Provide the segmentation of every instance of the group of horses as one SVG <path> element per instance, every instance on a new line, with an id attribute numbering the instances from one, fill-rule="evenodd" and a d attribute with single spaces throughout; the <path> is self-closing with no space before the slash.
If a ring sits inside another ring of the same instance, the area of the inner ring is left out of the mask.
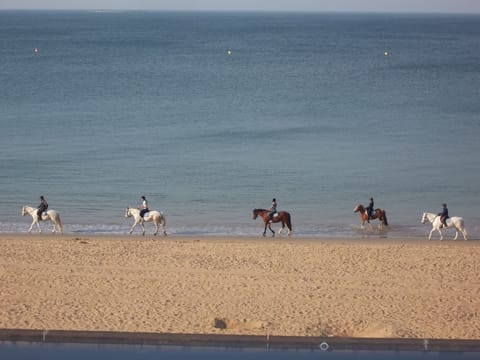
<path id="1" fill-rule="evenodd" d="M 468 235 L 463 218 L 457 216 L 448 218 L 446 221 L 446 226 L 442 223 L 440 214 L 424 212 L 421 219 L 421 223 L 424 224 L 428 221 L 432 224 L 432 228 L 427 239 L 431 240 L 433 232 L 437 231 L 440 236 L 440 240 L 444 240 L 442 229 L 446 229 L 451 228 L 455 229 L 456 234 L 453 240 L 457 240 L 460 231 L 462 233 L 464 240 L 467 240 Z M 381 209 L 375 209 L 373 214 L 369 214 L 361 204 L 357 204 L 354 209 L 354 212 L 359 212 L 362 222 L 361 227 L 364 228 L 366 222 L 371 229 L 370 219 L 377 219 L 381 222 L 379 226 L 381 229 L 388 225 L 388 221 L 386 215 L 386 211 Z"/>
<path id="2" fill-rule="evenodd" d="M 145 235 L 145 229 L 144 222 L 153 222 L 155 229 L 154 235 L 157 236 L 160 226 L 162 229 L 163 235 L 167 236 L 166 227 L 166 220 L 163 212 L 154 210 L 145 213 L 143 217 L 140 214 L 140 210 L 136 208 L 127 207 L 125 211 L 125 218 L 134 217 L 134 222 L 130 230 L 130 234 L 132 234 L 136 226 L 140 225 L 142 229 L 142 235 Z M 63 228 L 60 217 L 58 212 L 52 209 L 42 213 L 40 217 L 38 215 L 38 209 L 29 205 L 22 207 L 22 217 L 27 214 L 31 215 L 33 220 L 28 231 L 30 233 L 34 225 L 37 225 L 38 231 L 41 232 L 41 228 L 39 224 L 40 221 L 51 221 L 53 224 L 52 233 L 58 231 L 63 235 Z"/>
<path id="3" fill-rule="evenodd" d="M 443 240 L 443 236 L 442 229 L 446 229 L 451 228 L 455 229 L 455 236 L 453 240 L 458 240 L 458 233 L 461 232 L 465 241 L 468 237 L 467 229 L 465 227 L 465 222 L 461 216 L 453 216 L 445 221 L 446 227 L 442 222 L 442 220 L 439 214 L 424 212 L 422 216 L 421 223 L 424 224 L 428 221 L 432 224 L 432 229 L 428 235 L 428 240 L 432 240 L 432 235 L 436 230 L 440 235 L 440 240 Z M 377 219 L 380 221 L 380 228 L 383 228 L 388 225 L 387 214 L 385 210 L 379 209 L 374 210 L 373 214 L 369 215 L 362 204 L 358 204 L 352 211 L 360 213 L 360 218 L 362 221 L 361 227 L 364 228 L 366 222 L 371 228 L 370 220 Z"/>
<path id="4" fill-rule="evenodd" d="M 442 229 L 454 228 L 456 232 L 454 240 L 457 240 L 459 232 L 462 233 L 464 240 L 467 240 L 468 233 L 467 232 L 464 223 L 464 219 L 461 217 L 452 217 L 446 220 L 446 228 L 443 224 L 439 215 L 432 213 L 424 212 L 421 219 L 421 223 L 424 224 L 428 221 L 432 224 L 432 229 L 429 234 L 428 239 L 431 240 L 433 232 L 436 231 L 440 234 L 440 240 L 443 240 L 443 236 Z M 276 234 L 271 227 L 271 223 L 281 222 L 282 226 L 278 232 L 280 236 L 286 225 L 288 228 L 288 234 L 290 237 L 292 231 L 291 218 L 290 214 L 285 211 L 281 211 L 275 214 L 271 220 L 270 215 L 270 210 L 262 209 L 253 209 L 253 219 L 255 219 L 259 216 L 264 220 L 264 229 L 263 236 L 266 236 L 267 227 L 272 233 L 272 237 Z M 362 204 L 357 204 L 354 208 L 354 212 L 359 214 L 362 222 L 360 227 L 364 229 L 367 223 L 370 229 L 372 226 L 370 220 L 378 219 L 380 222 L 379 228 L 383 230 L 385 226 L 388 226 L 388 221 L 386 211 L 378 208 L 373 210 L 373 214 L 369 214 Z"/>
<path id="5" fill-rule="evenodd" d="M 155 226 L 155 231 L 153 235 L 157 235 L 161 226 L 164 237 L 167 235 L 166 228 L 166 220 L 163 212 L 154 210 L 148 212 L 142 217 L 138 208 L 127 207 L 125 211 L 125 218 L 133 217 L 134 221 L 129 233 L 132 234 L 136 226 L 140 225 L 142 229 L 142 235 L 145 235 L 145 222 L 152 222 Z M 440 240 L 443 240 L 443 236 L 442 229 L 450 228 L 454 228 L 456 232 L 454 240 L 456 240 L 460 231 L 466 241 L 468 235 L 465 227 L 463 218 L 459 217 L 452 217 L 446 220 L 446 228 L 442 222 L 438 214 L 424 212 L 421 221 L 422 225 L 428 221 L 433 225 L 428 237 L 430 241 L 435 230 L 440 234 Z M 275 237 L 275 232 L 270 225 L 273 223 L 281 223 L 281 227 L 278 232 L 279 237 L 282 233 L 286 226 L 288 228 L 287 235 L 290 236 L 292 231 L 292 225 L 290 212 L 282 211 L 277 212 L 270 218 L 270 210 L 258 208 L 253 210 L 252 218 L 261 217 L 264 223 L 264 229 L 263 236 L 265 236 L 268 228 Z M 41 216 L 38 216 L 38 209 L 30 206 L 24 206 L 22 209 L 22 217 L 27 214 L 31 215 L 33 220 L 28 231 L 30 233 L 35 224 L 41 233 L 40 221 L 51 221 L 53 224 L 52 234 L 58 231 L 63 234 L 63 228 L 58 211 L 52 210 L 44 211 Z M 362 204 L 357 204 L 354 209 L 355 213 L 359 213 L 362 222 L 360 227 L 364 229 L 366 223 L 371 228 L 370 220 L 377 218 L 380 222 L 379 228 L 382 229 L 388 225 L 386 211 L 381 209 L 376 209 L 370 215 Z"/>

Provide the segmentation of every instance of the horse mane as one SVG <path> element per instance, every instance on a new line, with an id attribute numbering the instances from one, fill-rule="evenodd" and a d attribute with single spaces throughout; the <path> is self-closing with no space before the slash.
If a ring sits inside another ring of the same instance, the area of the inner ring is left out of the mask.
<path id="1" fill-rule="evenodd" d="M 270 210 L 260 208 L 256 208 L 252 211 L 257 212 L 263 212 L 268 211 Z"/>

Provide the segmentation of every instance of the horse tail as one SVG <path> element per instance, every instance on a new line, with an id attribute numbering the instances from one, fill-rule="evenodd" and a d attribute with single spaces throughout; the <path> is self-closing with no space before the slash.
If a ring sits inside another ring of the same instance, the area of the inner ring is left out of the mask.
<path id="1" fill-rule="evenodd" d="M 468 233 L 464 223 L 463 217 L 460 222 L 460 229 L 459 229 L 462 233 L 465 240 L 467 240 L 468 236 Z"/>
<path id="2" fill-rule="evenodd" d="M 292 231 L 291 217 L 289 212 L 288 214 L 286 211 L 285 215 L 286 213 L 286 224 L 289 230 Z"/>
<path id="3" fill-rule="evenodd" d="M 57 212 L 57 225 L 59 228 L 61 234 L 63 234 L 63 227 L 60 217 L 60 216 Z"/>
<path id="4" fill-rule="evenodd" d="M 384 209 L 382 212 L 382 216 L 383 222 L 385 226 L 388 226 L 388 222 L 386 214 L 386 212 Z"/>

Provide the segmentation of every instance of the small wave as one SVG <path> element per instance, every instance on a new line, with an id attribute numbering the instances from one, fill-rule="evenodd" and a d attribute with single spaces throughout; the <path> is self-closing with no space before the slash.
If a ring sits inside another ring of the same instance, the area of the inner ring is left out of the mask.
<path id="1" fill-rule="evenodd" d="M 339 225 L 339 224 L 316 225 L 308 224 L 298 224 L 293 230 L 293 237 L 312 238 L 363 238 L 367 237 L 378 238 L 426 238 L 430 229 L 423 226 L 404 226 L 392 225 L 381 231 L 376 225 L 371 228 L 361 229 L 358 224 Z M 167 233 L 170 235 L 193 236 L 236 236 L 240 237 L 245 236 L 261 236 L 263 232 L 263 227 L 260 223 L 253 226 L 250 224 L 191 224 L 193 225 L 171 226 L 167 226 Z M 129 234 L 131 224 L 126 224 L 64 224 L 64 234 L 119 235 L 124 235 Z M 30 224 L 20 223 L 0 223 L 0 233 L 23 233 L 27 232 Z M 41 223 L 42 232 L 49 232 L 52 226 L 50 223 Z M 152 223 L 145 223 L 146 234 L 152 234 L 154 229 Z M 271 226 L 276 233 L 280 228 L 276 223 Z M 134 234 L 140 234 L 142 228 L 138 227 L 134 229 Z M 449 230 L 445 235 L 448 236 L 453 235 L 453 231 Z M 475 235 L 477 228 L 471 230 L 471 235 Z M 36 227 L 31 232 L 37 232 Z M 266 236 L 270 236 L 269 231 Z"/>

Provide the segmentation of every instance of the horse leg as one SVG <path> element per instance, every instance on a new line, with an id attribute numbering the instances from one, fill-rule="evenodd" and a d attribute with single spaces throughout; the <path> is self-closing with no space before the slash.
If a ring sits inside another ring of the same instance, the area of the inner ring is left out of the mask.
<path id="1" fill-rule="evenodd" d="M 279 229 L 278 234 L 280 237 L 283 230 L 284 230 L 285 224 L 282 220 L 282 227 Z"/>
<path id="2" fill-rule="evenodd" d="M 139 222 L 135 221 L 130 230 L 130 234 L 132 234 L 134 229 L 138 224 L 138 223 Z"/>
<path id="3" fill-rule="evenodd" d="M 462 228 L 461 231 L 464 239 L 466 242 L 468 234 L 465 228 Z"/>
<path id="4" fill-rule="evenodd" d="M 457 240 L 458 236 L 459 233 L 457 228 L 455 228 L 455 232 L 456 232 L 455 236 L 453 240 Z"/>
<path id="5" fill-rule="evenodd" d="M 162 231 L 164 236 L 167 236 L 166 229 L 166 222 L 165 218 L 161 218 L 160 222 L 161 228 L 162 226 Z"/>
<path id="6" fill-rule="evenodd" d="M 61 235 L 62 233 L 63 235 L 63 228 L 60 218 L 58 218 L 56 224 L 58 229 Z"/>
<path id="7" fill-rule="evenodd" d="M 35 219 L 31 224 L 28 230 L 28 233 L 31 233 L 33 227 L 35 223 Z"/>
<path id="8" fill-rule="evenodd" d="M 433 227 L 431 231 L 430 231 L 428 239 L 431 240 L 432 236 L 432 235 L 435 230 Z"/>
<path id="9" fill-rule="evenodd" d="M 156 236 L 158 233 L 158 228 L 159 230 L 158 223 L 157 221 L 154 221 L 155 229 L 156 229 L 153 235 Z"/>
<path id="10" fill-rule="evenodd" d="M 267 223 L 266 221 L 265 226 L 263 234 L 263 237 L 267 236 L 266 235 L 267 226 L 268 222 Z"/>
<path id="11" fill-rule="evenodd" d="M 271 224 L 269 223 L 268 222 L 268 226 L 270 230 L 272 233 L 272 237 L 276 236 L 275 235 L 275 231 L 271 228 Z"/>
<path id="12" fill-rule="evenodd" d="M 39 220 L 37 219 L 35 223 L 36 223 L 38 230 L 39 234 L 40 232 L 41 234 L 42 230 L 39 224 Z"/>
<path id="13" fill-rule="evenodd" d="M 440 241 L 443 241 L 443 234 L 440 229 L 437 229 L 438 233 L 439 231 L 440 237 Z"/>
<path id="14" fill-rule="evenodd" d="M 379 221 L 379 229 L 382 230 L 384 229 L 385 225 L 384 213 L 382 212 L 381 211 L 379 218 L 378 217 Z"/>
<path id="15" fill-rule="evenodd" d="M 167 236 L 166 225 L 166 220 L 164 220 L 162 224 L 162 228 L 164 236 Z"/>
<path id="16" fill-rule="evenodd" d="M 50 220 L 51 221 L 53 225 L 52 230 L 51 229 L 52 234 L 55 234 L 57 228 L 56 227 L 57 223 L 55 218 L 53 218 L 48 215 L 47 214 L 47 218 L 46 221 Z"/>
<path id="17" fill-rule="evenodd" d="M 367 223 L 370 230 L 372 229 L 372 226 L 369 220 L 368 221 L 368 217 L 362 217 L 362 220 L 361 229 L 365 229 L 365 223 Z"/>
<path id="18" fill-rule="evenodd" d="M 142 228 L 142 236 L 145 236 L 145 230 L 144 221 L 141 221 L 140 224 Z"/>

